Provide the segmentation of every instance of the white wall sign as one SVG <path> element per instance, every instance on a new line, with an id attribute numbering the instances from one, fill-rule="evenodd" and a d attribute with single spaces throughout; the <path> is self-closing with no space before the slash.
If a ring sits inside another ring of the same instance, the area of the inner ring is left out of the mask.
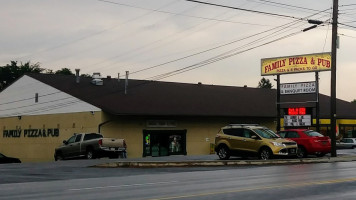
<path id="1" fill-rule="evenodd" d="M 294 126 L 292 127 L 305 126 L 311 126 L 311 115 L 284 115 L 284 126 L 287 127 Z"/>
<path id="2" fill-rule="evenodd" d="M 306 82 L 292 83 L 280 84 L 280 93 L 281 95 L 298 94 L 315 93 L 316 93 L 316 82 L 314 81 L 312 82 Z"/>

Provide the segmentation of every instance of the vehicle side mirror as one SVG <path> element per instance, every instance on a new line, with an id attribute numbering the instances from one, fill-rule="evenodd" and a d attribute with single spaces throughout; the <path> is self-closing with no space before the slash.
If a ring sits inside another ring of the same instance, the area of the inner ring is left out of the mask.
<path id="1" fill-rule="evenodd" d="M 252 135 L 251 138 L 257 140 L 258 139 L 256 135 Z"/>
<path id="2" fill-rule="evenodd" d="M 69 143 L 65 140 L 63 140 L 63 144 L 67 145 Z"/>

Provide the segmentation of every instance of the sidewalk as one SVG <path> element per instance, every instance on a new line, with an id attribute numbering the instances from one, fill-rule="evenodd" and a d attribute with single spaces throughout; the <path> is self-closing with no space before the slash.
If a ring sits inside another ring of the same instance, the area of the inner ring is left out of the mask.
<path id="1" fill-rule="evenodd" d="M 356 154 L 338 154 L 337 157 L 330 157 L 330 154 L 323 157 L 310 157 L 301 159 L 293 158 L 283 159 L 259 160 L 256 158 L 252 158 L 247 160 L 243 160 L 237 157 L 233 157 L 228 160 L 219 160 L 217 155 L 211 154 L 213 155 L 186 156 L 181 155 L 175 156 L 153 157 L 148 157 L 132 159 L 119 159 L 112 162 L 99 164 L 92 167 L 103 167 L 107 168 L 128 167 L 138 168 L 153 167 L 198 167 L 231 166 L 237 166 L 260 165 L 276 165 L 297 164 L 320 163 L 349 162 L 356 161 Z"/>

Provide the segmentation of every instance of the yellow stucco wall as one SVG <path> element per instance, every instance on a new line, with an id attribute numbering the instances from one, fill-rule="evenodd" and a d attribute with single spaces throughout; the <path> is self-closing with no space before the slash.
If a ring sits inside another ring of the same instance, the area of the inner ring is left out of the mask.
<path id="1" fill-rule="evenodd" d="M 67 139 L 75 133 L 82 132 L 97 132 L 98 127 L 97 126 L 101 121 L 102 117 L 101 112 L 96 112 L 93 114 L 89 112 L 82 112 L 84 113 L 62 114 L 35 116 L 22 116 L 20 120 L 18 117 L 1 118 L 0 121 L 1 134 L 0 139 L 0 152 L 8 156 L 21 158 L 19 159 L 23 162 L 42 161 L 47 161 L 54 160 L 53 156 L 55 147 L 61 145 L 63 140 Z M 42 130 L 55 129 L 59 129 L 59 136 L 51 136 L 44 137 L 41 132 L 42 137 L 37 133 L 37 137 L 30 137 L 30 132 L 26 137 L 23 131 L 27 129 L 38 129 Z M 4 130 L 18 130 L 22 129 L 20 137 L 4 137 Z"/>

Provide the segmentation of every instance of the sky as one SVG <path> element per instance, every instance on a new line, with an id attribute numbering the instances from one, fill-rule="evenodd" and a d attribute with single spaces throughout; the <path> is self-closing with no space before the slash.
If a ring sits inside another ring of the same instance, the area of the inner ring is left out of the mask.
<path id="1" fill-rule="evenodd" d="M 6 0 L 0 0 L 1 5 L 0 10 L 0 66 L 4 66 L 12 61 L 38 63 L 41 67 L 55 71 L 64 68 L 70 68 L 73 72 L 79 67 L 81 74 L 92 74 L 99 71 L 103 77 L 107 76 L 124 78 L 125 71 L 129 71 L 129 79 L 150 80 L 218 85 L 256 87 L 261 79 L 261 59 L 268 58 L 318 53 L 331 51 L 331 36 L 332 0 L 202 0 L 202 1 L 232 7 L 227 8 L 181 0 Z M 356 43 L 356 4 L 351 0 L 339 0 L 339 48 L 337 52 L 337 98 L 349 101 L 356 99 L 356 60 L 354 47 Z M 281 83 L 315 81 L 314 73 L 281 75 Z M 330 71 L 320 72 L 320 93 L 330 96 Z M 326 22 L 311 30 L 304 32 L 300 31 L 312 25 L 307 23 L 308 18 Z M 272 83 L 276 88 L 275 76 L 266 76 Z"/>

